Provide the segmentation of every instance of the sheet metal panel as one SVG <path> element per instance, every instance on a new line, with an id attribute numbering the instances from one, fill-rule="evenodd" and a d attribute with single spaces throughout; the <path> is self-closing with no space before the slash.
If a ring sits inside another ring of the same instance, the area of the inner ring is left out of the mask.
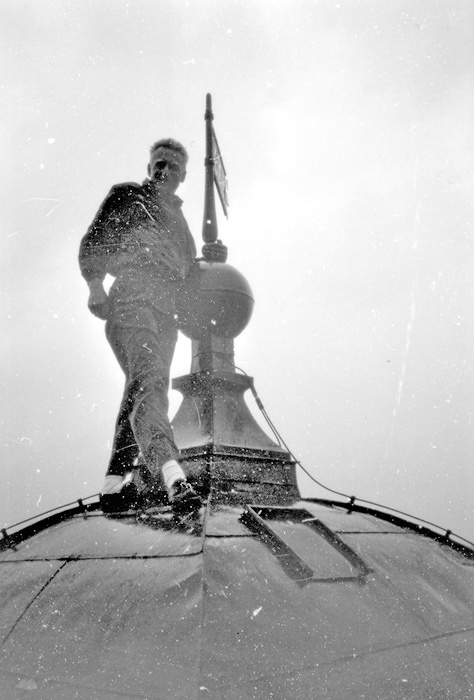
<path id="1" fill-rule="evenodd" d="M 461 563 L 460 558 L 435 542 L 413 534 L 372 536 L 363 534 L 347 535 L 342 536 L 373 568 L 377 573 L 380 588 L 385 588 L 393 598 L 417 620 L 420 627 L 430 633 L 438 634 L 465 628 L 474 628 L 474 567 L 467 562 Z"/>
<path id="2" fill-rule="evenodd" d="M 411 606 L 405 606 L 382 584 L 379 575 L 369 575 L 365 584 L 354 581 L 316 582 L 301 589 L 287 575 L 268 549 L 265 554 L 258 540 L 212 540 L 206 544 L 206 584 L 208 601 L 205 607 L 205 635 L 203 647 L 203 685 L 215 688 L 216 697 L 220 686 L 240 686 L 263 677 L 270 678 L 276 674 L 290 678 L 308 669 L 380 650 L 422 642 L 426 639 L 425 628 L 420 628 L 419 619 L 413 616 Z"/>
<path id="3" fill-rule="evenodd" d="M 62 566 L 63 562 L 28 562 L 20 566 L 15 563 L 0 563 L 0 644 L 3 642 L 25 610 L 40 593 L 45 586 L 50 582 Z"/>
<path id="4" fill-rule="evenodd" d="M 418 644 L 380 650 L 371 653 L 358 655 L 328 663 L 315 663 L 292 674 L 282 673 L 275 667 L 272 674 L 263 674 L 258 677 L 245 679 L 237 686 L 231 678 L 219 686 L 209 683 L 204 697 L 210 700 L 269 700 L 316 700 L 469 700 L 474 692 L 474 676 L 472 660 L 474 656 L 474 635 L 470 634 L 444 638 Z"/>
<path id="5" fill-rule="evenodd" d="M 246 526 L 240 522 L 240 516 L 244 511 L 244 507 L 234 507 L 223 505 L 211 508 L 206 526 L 206 536 L 214 536 L 218 537 L 227 536 L 249 536 L 250 532 Z"/>
<path id="6" fill-rule="evenodd" d="M 34 676 L 23 676 L 13 673 L 8 673 L 0 671 L 0 694 L 1 700 L 44 700 L 144 700 L 144 696 L 121 691 L 115 692 L 102 689 L 98 690 L 93 687 L 85 687 L 70 681 L 66 682 L 60 682 L 49 679 L 44 680 Z M 154 695 L 153 700 L 162 698 L 164 696 Z"/>
<path id="7" fill-rule="evenodd" d="M 0 652 L 0 671 L 23 678 L 35 679 L 44 688 L 51 682 L 96 690 L 95 698 L 107 697 L 102 692 L 128 693 L 134 697 L 173 698 L 194 698 L 201 645 L 202 589 L 202 556 L 140 560 L 114 560 L 68 562 L 51 583 L 26 611 Z"/>
<path id="8" fill-rule="evenodd" d="M 109 518 L 100 513 L 86 516 L 78 516 L 42 531 L 11 549 L 0 554 L 0 561 L 12 561 L 69 558 L 95 558 L 177 556 L 199 553 L 202 549 L 202 538 L 184 529 L 173 529 L 169 520 L 153 520 L 150 516 L 146 521 L 137 517 Z"/>

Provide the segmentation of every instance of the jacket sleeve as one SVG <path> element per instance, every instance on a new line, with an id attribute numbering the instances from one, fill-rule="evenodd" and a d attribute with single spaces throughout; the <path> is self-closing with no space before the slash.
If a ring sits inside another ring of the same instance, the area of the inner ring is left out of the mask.
<path id="1" fill-rule="evenodd" d="M 93 221 L 81 242 L 79 253 L 79 264 L 83 277 L 88 281 L 94 278 L 104 279 L 107 272 L 108 262 L 114 258 L 120 245 L 121 233 L 127 223 L 129 204 L 139 186 L 134 183 L 127 183 L 121 185 L 117 185 L 112 188 L 102 203 Z"/>

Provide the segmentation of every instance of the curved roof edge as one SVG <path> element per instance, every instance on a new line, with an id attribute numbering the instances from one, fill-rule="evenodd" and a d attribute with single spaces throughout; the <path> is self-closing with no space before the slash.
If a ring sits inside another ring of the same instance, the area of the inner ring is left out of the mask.
<path id="1" fill-rule="evenodd" d="M 356 512 L 370 515 L 376 518 L 410 530 L 424 537 L 430 538 L 455 550 L 470 559 L 474 559 L 474 544 L 449 530 L 444 529 L 438 526 L 411 515 L 383 506 L 372 507 L 356 503 L 357 498 L 351 497 L 349 503 L 330 499 L 310 498 L 301 498 L 300 500 L 343 509 L 349 512 Z M 10 548 L 44 530 L 74 516 L 100 510 L 99 494 L 93 495 L 55 508 L 15 524 L 0 529 L 0 552 Z"/>
<path id="2" fill-rule="evenodd" d="M 43 513 L 24 520 L 12 525 L 0 529 L 1 536 L 0 543 L 0 552 L 12 547 L 45 529 L 77 515 L 83 514 L 100 509 L 99 493 L 94 495 L 51 509 Z"/>
<path id="3" fill-rule="evenodd" d="M 441 527 L 417 517 L 391 508 L 379 505 L 373 507 L 356 503 L 357 498 L 351 497 L 349 503 L 333 500 L 313 498 L 307 498 L 302 500 L 329 506 L 342 508 L 350 512 L 356 512 L 370 515 L 379 519 L 410 530 L 425 537 L 435 540 L 452 548 L 470 558 L 474 558 L 474 543 L 454 533 L 450 530 Z"/>

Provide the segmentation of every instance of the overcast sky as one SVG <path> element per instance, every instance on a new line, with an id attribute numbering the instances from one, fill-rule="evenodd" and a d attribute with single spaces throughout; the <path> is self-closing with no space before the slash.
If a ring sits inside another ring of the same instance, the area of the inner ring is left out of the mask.
<path id="1" fill-rule="evenodd" d="M 472 204 L 474 96 L 474 3 L 465 0 L 0 0 L 1 175 L 2 179 L 0 287 L 2 329 L 0 439 L 2 474 L 0 518 L 1 526 L 99 491 L 107 463 L 124 379 L 104 338 L 103 323 L 87 312 L 87 288 L 76 265 L 79 242 L 111 184 L 145 178 L 149 145 L 159 137 L 174 136 L 191 152 L 187 180 L 180 190 L 187 219 L 200 247 L 204 193 L 204 116 L 206 92 L 212 92 L 216 128 L 230 182 L 230 218 L 219 217 L 220 236 L 229 248 L 229 261 L 247 277 L 257 302 L 251 324 L 236 341 L 236 363 L 254 378 L 261 400 L 291 449 L 309 472 L 328 487 L 416 514 L 474 541 L 473 487 L 474 325 Z M 173 367 L 173 377 L 189 372 L 190 344 L 181 339 Z M 304 476 L 299 481 L 303 494 L 332 497 Z M 172 391 L 172 414 L 179 405 L 180 395 Z"/>

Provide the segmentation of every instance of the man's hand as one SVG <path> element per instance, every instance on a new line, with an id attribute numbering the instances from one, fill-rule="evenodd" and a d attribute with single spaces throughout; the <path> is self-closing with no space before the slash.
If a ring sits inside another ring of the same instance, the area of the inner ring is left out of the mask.
<path id="1" fill-rule="evenodd" d="M 225 263 L 227 259 L 228 250 L 226 246 L 221 243 L 220 239 L 215 242 L 205 244 L 202 248 L 203 257 L 206 262 L 218 262 Z"/>
<path id="2" fill-rule="evenodd" d="M 109 314 L 109 308 L 110 304 L 108 296 L 103 287 L 103 282 L 99 279 L 93 279 L 88 282 L 90 293 L 88 303 L 88 307 L 92 314 L 101 319 L 106 320 Z"/>

